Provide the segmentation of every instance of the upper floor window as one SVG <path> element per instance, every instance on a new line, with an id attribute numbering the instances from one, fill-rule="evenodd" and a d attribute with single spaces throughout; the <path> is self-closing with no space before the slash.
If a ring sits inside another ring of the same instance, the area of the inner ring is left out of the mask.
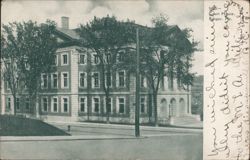
<path id="1" fill-rule="evenodd" d="M 144 76 L 140 76 L 140 86 L 141 88 L 145 88 L 147 85 L 146 77 Z"/>
<path id="2" fill-rule="evenodd" d="M 67 97 L 63 97 L 62 100 L 62 112 L 68 112 L 69 110 L 69 98 Z"/>
<path id="3" fill-rule="evenodd" d="M 118 98 L 118 113 L 123 114 L 125 113 L 125 98 Z"/>
<path id="4" fill-rule="evenodd" d="M 95 88 L 99 88 L 100 86 L 100 79 L 99 74 L 100 73 L 96 72 L 94 74 L 93 72 L 93 76 L 92 79 L 93 77 L 92 83 L 92 87 Z"/>
<path id="5" fill-rule="evenodd" d="M 79 64 L 82 65 L 86 64 L 86 55 L 84 54 L 79 54 Z"/>
<path id="6" fill-rule="evenodd" d="M 121 71 L 119 72 L 118 73 L 118 87 L 125 87 L 125 71 Z"/>
<path id="7" fill-rule="evenodd" d="M 69 76 L 67 72 L 63 72 L 62 75 L 62 88 L 68 88 L 69 86 Z"/>
<path id="8" fill-rule="evenodd" d="M 108 87 L 112 87 L 112 77 L 110 72 L 107 72 L 105 75 L 105 80 L 107 88 Z"/>
<path id="9" fill-rule="evenodd" d="M 58 86 L 58 74 L 57 73 L 53 73 L 51 76 L 51 84 L 52 88 L 57 88 Z"/>
<path id="10" fill-rule="evenodd" d="M 58 112 L 58 98 L 56 97 L 52 97 L 51 106 L 51 111 L 54 112 Z"/>
<path id="11" fill-rule="evenodd" d="M 79 101 L 80 100 L 79 106 L 80 104 L 79 108 L 80 112 L 86 112 L 87 110 L 87 98 L 85 97 L 80 97 Z"/>
<path id="12" fill-rule="evenodd" d="M 25 68 L 26 70 L 30 70 L 30 65 L 27 58 L 25 58 L 24 63 Z"/>
<path id="13" fill-rule="evenodd" d="M 92 103 L 93 101 L 92 105 L 92 108 L 94 113 L 98 113 L 100 110 L 100 98 L 95 97 L 95 99 L 94 97 Z"/>
<path id="14" fill-rule="evenodd" d="M 62 54 L 62 65 L 68 65 L 68 54 L 66 53 L 67 54 Z"/>
<path id="15" fill-rule="evenodd" d="M 42 74 L 42 82 L 41 86 L 43 89 L 48 88 L 48 75 L 46 74 Z"/>
<path id="16" fill-rule="evenodd" d="M 6 89 L 9 90 L 10 90 L 10 88 L 9 81 L 6 81 Z"/>
<path id="17" fill-rule="evenodd" d="M 85 72 L 80 72 L 79 75 L 79 87 L 81 87 L 82 88 L 87 86 L 87 77 Z"/>
<path id="18" fill-rule="evenodd" d="M 47 112 L 48 110 L 48 98 L 47 97 L 43 97 L 42 100 L 42 111 Z"/>
<path id="19" fill-rule="evenodd" d="M 58 56 L 57 55 L 53 55 L 53 60 L 54 58 L 53 65 L 58 65 Z"/>

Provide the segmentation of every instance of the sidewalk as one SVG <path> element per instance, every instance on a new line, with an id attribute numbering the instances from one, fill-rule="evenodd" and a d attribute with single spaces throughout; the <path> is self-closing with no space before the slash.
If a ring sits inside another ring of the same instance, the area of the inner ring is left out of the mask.
<path id="1" fill-rule="evenodd" d="M 47 123 L 49 123 L 53 125 L 56 124 L 78 126 L 84 126 L 96 128 L 106 128 L 111 129 L 130 130 L 134 130 L 135 126 L 134 125 L 120 124 L 109 124 L 101 123 L 83 122 L 71 122 L 47 121 Z M 201 133 L 203 132 L 202 128 L 189 126 L 173 126 L 175 125 L 167 127 L 168 126 L 140 126 L 141 131 L 142 130 L 149 131 L 170 131 L 188 133 Z"/>

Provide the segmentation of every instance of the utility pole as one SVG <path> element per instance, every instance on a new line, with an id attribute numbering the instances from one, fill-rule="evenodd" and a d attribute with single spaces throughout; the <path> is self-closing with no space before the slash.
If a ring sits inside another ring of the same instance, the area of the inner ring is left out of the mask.
<path id="1" fill-rule="evenodd" d="M 139 111 L 140 105 L 140 85 L 139 68 L 139 30 L 137 27 L 136 32 L 136 52 L 137 56 L 136 61 L 136 95 L 135 99 L 136 98 L 135 115 L 135 136 L 138 137 L 140 136 L 140 119 L 139 114 L 140 116 L 140 109 Z"/>

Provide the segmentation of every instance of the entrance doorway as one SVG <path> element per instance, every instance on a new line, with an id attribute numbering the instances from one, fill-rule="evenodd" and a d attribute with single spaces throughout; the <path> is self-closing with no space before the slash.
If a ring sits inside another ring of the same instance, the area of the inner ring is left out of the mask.
<path id="1" fill-rule="evenodd" d="M 170 101 L 170 115 L 172 116 L 176 116 L 177 114 L 176 102 L 175 98 L 172 98 Z"/>
<path id="2" fill-rule="evenodd" d="M 185 115 L 187 113 L 185 105 L 185 102 L 183 98 L 182 97 L 179 101 L 179 111 L 180 115 Z"/>

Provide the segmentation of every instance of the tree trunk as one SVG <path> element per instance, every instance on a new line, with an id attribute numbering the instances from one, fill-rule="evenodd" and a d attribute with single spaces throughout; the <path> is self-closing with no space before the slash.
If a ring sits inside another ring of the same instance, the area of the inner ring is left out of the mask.
<path id="1" fill-rule="evenodd" d="M 13 111 L 14 109 L 14 114 L 16 117 L 16 96 L 13 96 L 14 102 L 14 106 Z"/>
<path id="2" fill-rule="evenodd" d="M 107 117 L 107 123 L 109 123 L 109 120 L 110 112 L 107 107 L 108 106 L 108 102 L 109 94 L 106 94 L 105 98 L 106 98 L 105 104 Z M 111 101 L 111 103 L 112 103 L 112 102 Z M 111 108 L 110 109 L 111 111 Z"/>
<path id="3" fill-rule="evenodd" d="M 157 92 L 153 92 L 153 97 L 154 111 L 155 125 L 156 126 L 158 126 L 158 116 L 157 103 Z"/>

